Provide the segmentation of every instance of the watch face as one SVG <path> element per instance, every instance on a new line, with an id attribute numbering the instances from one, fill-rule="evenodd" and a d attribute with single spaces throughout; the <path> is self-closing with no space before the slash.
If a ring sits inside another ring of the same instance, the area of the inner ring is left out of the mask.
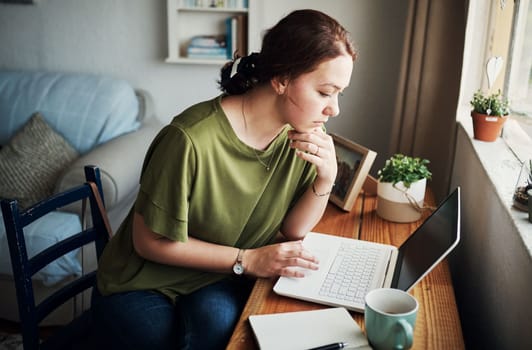
<path id="1" fill-rule="evenodd" d="M 238 275 L 239 275 L 243 274 L 244 270 L 243 266 L 241 265 L 243 264 L 237 263 L 234 265 L 233 266 L 233 272 Z"/>

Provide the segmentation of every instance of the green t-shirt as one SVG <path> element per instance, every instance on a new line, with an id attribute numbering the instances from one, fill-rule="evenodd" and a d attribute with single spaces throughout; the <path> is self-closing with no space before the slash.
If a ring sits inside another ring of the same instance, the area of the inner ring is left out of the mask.
<path id="1" fill-rule="evenodd" d="M 188 236 L 223 245 L 245 248 L 254 248 L 269 244 L 275 237 L 287 212 L 316 177 L 315 167 L 297 157 L 294 150 L 289 147 L 288 125 L 264 151 L 255 150 L 238 140 L 220 105 L 222 95 L 212 100 L 200 103 L 187 109 L 161 130 L 152 143 L 145 158 L 140 181 L 140 190 L 135 204 L 128 216 L 106 247 L 99 263 L 98 286 L 103 295 L 119 292 L 143 289 L 157 290 L 174 300 L 177 295 L 189 293 L 201 287 L 219 280 L 229 275 L 214 273 L 156 263 L 142 258 L 135 252 L 132 241 L 132 227 L 133 211 L 140 213 L 151 230 L 172 240 L 186 241 Z M 263 164 L 270 165 L 269 172 Z"/>

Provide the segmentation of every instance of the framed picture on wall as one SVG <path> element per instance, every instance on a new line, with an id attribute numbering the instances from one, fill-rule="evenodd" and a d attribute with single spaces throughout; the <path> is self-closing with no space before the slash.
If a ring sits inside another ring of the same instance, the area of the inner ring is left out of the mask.
<path id="1" fill-rule="evenodd" d="M 338 167 L 338 171 L 335 183 L 329 199 L 333 203 L 345 211 L 350 211 L 367 178 L 370 169 L 376 157 L 377 153 L 350 140 L 335 134 L 331 134 L 334 142 Z"/>

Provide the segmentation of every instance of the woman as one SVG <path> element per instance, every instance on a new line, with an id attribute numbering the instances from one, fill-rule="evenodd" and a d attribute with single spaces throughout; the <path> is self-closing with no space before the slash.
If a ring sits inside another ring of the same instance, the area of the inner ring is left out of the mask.
<path id="1" fill-rule="evenodd" d="M 319 261 L 300 244 L 306 233 L 314 227 L 324 212 L 337 170 L 333 141 L 324 131 L 324 124 L 339 113 L 338 96 L 349 84 L 355 53 L 347 32 L 332 18 L 315 10 L 299 10 L 288 15 L 266 33 L 260 53 L 238 58 L 222 68 L 220 84 L 224 94 L 212 100 L 197 104 L 184 111 L 159 133 L 148 150 L 142 170 L 140 191 L 133 209 L 106 248 L 100 262 L 98 276 L 98 291 L 102 295 L 94 299 L 92 313 L 105 345 L 111 348 L 144 349 L 220 349 L 225 347 L 252 287 L 254 277 L 292 276 L 303 277 L 306 269 L 317 270 Z"/>

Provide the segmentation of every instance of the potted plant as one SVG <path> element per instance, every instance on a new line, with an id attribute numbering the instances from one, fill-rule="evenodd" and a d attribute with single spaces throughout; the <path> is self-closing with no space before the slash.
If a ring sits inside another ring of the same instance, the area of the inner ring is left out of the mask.
<path id="1" fill-rule="evenodd" d="M 425 192 L 427 179 L 431 179 L 432 175 L 427 166 L 430 162 L 426 159 L 406 156 L 402 154 L 395 154 L 385 162 L 384 167 L 378 171 L 377 176 L 378 180 L 377 189 L 377 214 L 384 219 L 395 222 L 412 222 L 420 219 L 424 205 Z"/>
<path id="2" fill-rule="evenodd" d="M 532 189 L 532 159 L 527 162 L 523 163 L 516 186 L 514 191 L 513 200 L 513 205 L 518 209 L 524 211 L 528 211 L 529 206 L 528 204 L 529 200 L 528 191 Z"/>
<path id="3" fill-rule="evenodd" d="M 503 126 L 509 115 L 509 102 L 502 94 L 500 90 L 496 93 L 490 94 L 484 94 L 479 90 L 473 95 L 473 99 L 469 102 L 473 108 L 471 115 L 473 121 L 474 137 L 476 139 L 489 142 L 495 141 L 500 134 Z"/>

